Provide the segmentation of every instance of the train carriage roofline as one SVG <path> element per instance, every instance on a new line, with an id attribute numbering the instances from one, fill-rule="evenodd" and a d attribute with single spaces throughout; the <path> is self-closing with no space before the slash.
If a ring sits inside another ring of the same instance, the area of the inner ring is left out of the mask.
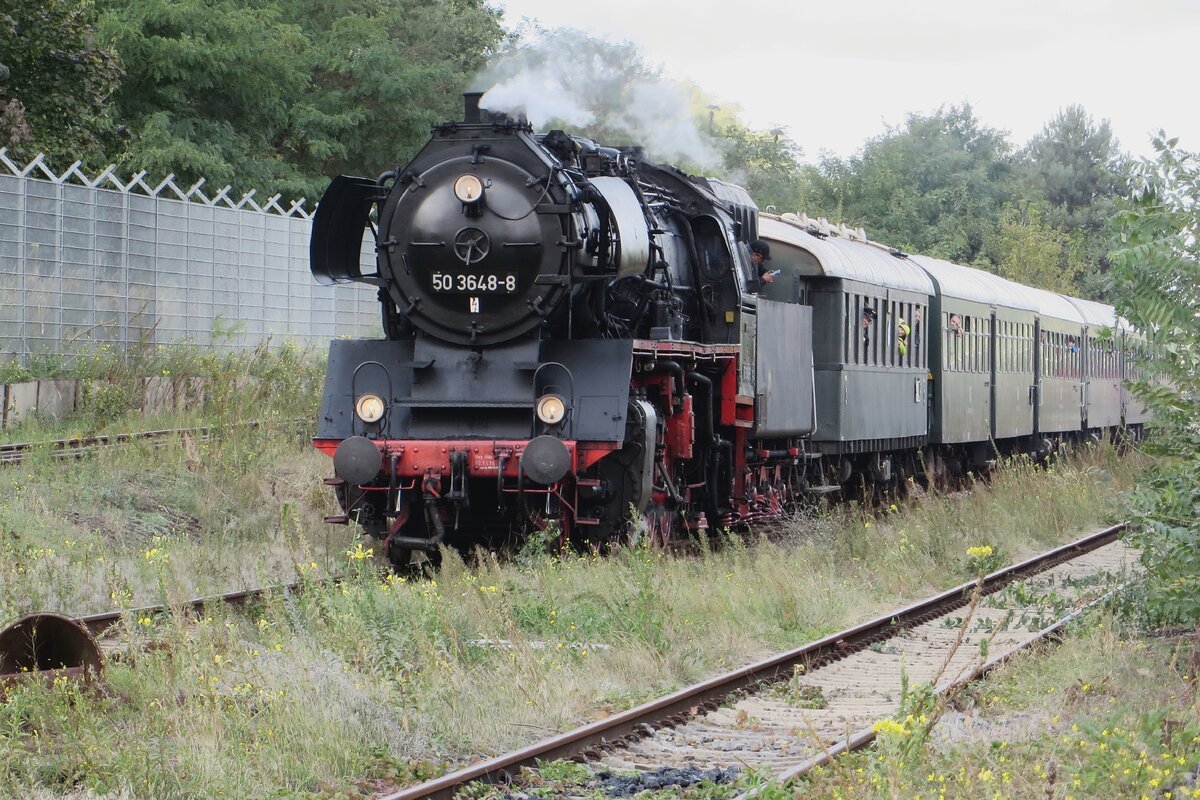
<path id="1" fill-rule="evenodd" d="M 855 281 L 888 289 L 898 289 L 930 295 L 934 294 L 934 286 L 929 276 L 906 256 L 876 244 L 837 237 L 824 237 L 811 233 L 808 228 L 772 215 L 759 212 L 759 233 L 764 238 L 799 248 L 811 254 L 820 266 L 823 277 Z"/>
<path id="2" fill-rule="evenodd" d="M 1066 323 L 1065 327 L 1060 324 L 1055 329 L 1070 332 L 1073 325 L 1077 331 L 1086 324 L 1084 316 L 1079 309 L 1067 296 L 1047 290 L 1015 284 L 1020 286 L 1023 294 L 1037 304 L 1037 309 L 1042 321 L 1042 328 L 1047 329 L 1046 322 Z"/>
<path id="3" fill-rule="evenodd" d="M 1078 309 L 1083 318 L 1086 325 L 1093 329 L 1111 329 L 1115 331 L 1125 331 L 1129 329 L 1128 322 L 1117 317 L 1114 307 L 1103 303 L 1062 295 L 1069 302 Z"/>
<path id="4" fill-rule="evenodd" d="M 1025 287 L 989 272 L 924 255 L 911 255 L 910 260 L 929 272 L 936 282 L 940 296 L 976 302 L 987 305 L 1033 312 L 1039 311 L 1038 305 L 1024 293 Z"/>

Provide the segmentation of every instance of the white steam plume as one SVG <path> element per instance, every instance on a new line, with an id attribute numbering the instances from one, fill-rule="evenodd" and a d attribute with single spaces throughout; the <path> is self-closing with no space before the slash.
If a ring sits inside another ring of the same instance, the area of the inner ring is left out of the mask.
<path id="1" fill-rule="evenodd" d="M 544 130 L 549 126 L 562 126 L 574 133 L 592 137 L 601 145 L 643 145 L 648 160 L 682 162 L 688 168 L 710 170 L 721 166 L 721 155 L 711 138 L 704 135 L 697 127 L 686 90 L 662 78 L 656 70 L 646 67 L 633 44 L 616 44 L 596 39 L 574 30 L 540 31 L 535 39 L 517 47 L 496 61 L 477 80 L 477 85 L 488 87 L 481 100 L 481 108 L 511 115 L 524 115 L 536 128 Z"/>

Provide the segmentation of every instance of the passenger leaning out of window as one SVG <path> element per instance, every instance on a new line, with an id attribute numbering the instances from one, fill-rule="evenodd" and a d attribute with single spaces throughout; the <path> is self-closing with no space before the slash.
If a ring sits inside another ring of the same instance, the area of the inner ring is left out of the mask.
<path id="1" fill-rule="evenodd" d="M 871 327 L 876 320 L 877 314 L 874 308 L 867 306 L 863 308 L 861 320 L 862 332 L 862 339 L 864 350 L 864 360 L 868 357 L 869 353 Z"/>

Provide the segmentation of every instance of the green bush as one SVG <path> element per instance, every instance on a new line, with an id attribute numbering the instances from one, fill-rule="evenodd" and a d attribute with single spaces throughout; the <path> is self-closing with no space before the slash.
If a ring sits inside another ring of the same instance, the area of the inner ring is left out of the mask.
<path id="1" fill-rule="evenodd" d="M 1200 202 L 1200 154 L 1179 150 L 1178 141 L 1159 134 L 1155 140 L 1158 156 L 1139 165 L 1137 191 L 1122 207 L 1113 228 L 1120 245 L 1111 253 L 1114 302 L 1119 314 L 1129 320 L 1146 341 L 1138 360 L 1142 375 L 1131 387 L 1155 414 L 1153 444 L 1147 449 L 1161 459 L 1128 499 L 1134 543 L 1142 549 L 1142 562 L 1146 570 L 1145 613 L 1160 624 L 1190 623 L 1200 619 L 1200 466 L 1200 327 L 1196 321 L 1200 314 L 1200 221 L 1194 210 Z"/>

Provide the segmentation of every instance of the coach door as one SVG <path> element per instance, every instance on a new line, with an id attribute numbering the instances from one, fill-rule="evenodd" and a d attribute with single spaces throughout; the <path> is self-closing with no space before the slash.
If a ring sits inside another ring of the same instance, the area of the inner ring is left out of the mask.
<path id="1" fill-rule="evenodd" d="M 1000 400 L 998 379 L 998 360 L 999 352 L 998 343 L 1000 332 L 997 315 L 993 309 L 990 318 L 990 329 L 991 335 L 988 342 L 990 368 L 988 377 L 989 401 L 989 431 L 993 441 L 999 438 L 997 416 L 1000 412 L 998 400 Z"/>
<path id="2" fill-rule="evenodd" d="M 1093 368 L 1089 356 L 1091 351 L 1090 326 L 1083 326 L 1082 335 L 1077 345 L 1078 349 L 1077 361 L 1080 384 L 1080 412 L 1081 428 L 1086 429 L 1089 425 L 1089 398 L 1092 390 Z"/>
<path id="3" fill-rule="evenodd" d="M 1043 346 L 1041 322 L 1039 317 L 1034 323 L 1033 354 L 1033 384 L 1030 388 L 1030 397 L 1033 407 L 1034 432 L 1041 432 L 1042 381 L 1043 361 Z"/>

